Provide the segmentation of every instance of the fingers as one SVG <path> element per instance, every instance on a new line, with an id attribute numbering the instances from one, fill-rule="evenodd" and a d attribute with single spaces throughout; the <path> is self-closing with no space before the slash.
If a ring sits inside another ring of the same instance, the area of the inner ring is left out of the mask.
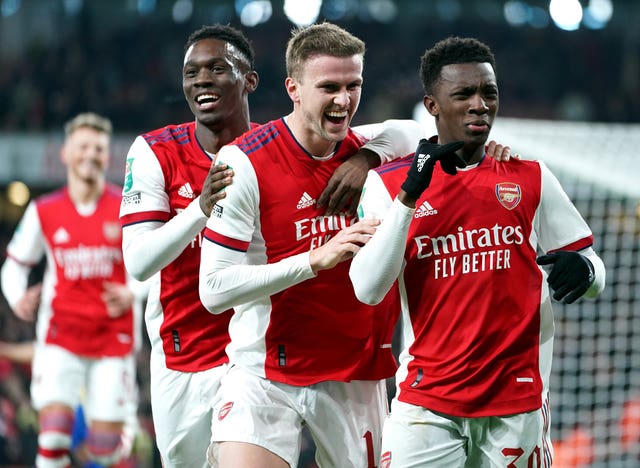
<path id="1" fill-rule="evenodd" d="M 203 187 L 203 193 L 205 190 L 204 186 L 208 188 L 208 192 L 217 192 L 222 189 L 231 184 L 233 175 L 234 175 L 233 170 L 229 169 L 227 165 L 214 165 L 211 166 Z"/>
<path id="2" fill-rule="evenodd" d="M 555 263 L 555 262 L 557 258 L 553 255 L 542 255 L 538 257 L 537 256 L 536 263 L 539 265 L 546 265 L 550 264 Z"/>
<path id="3" fill-rule="evenodd" d="M 587 288 L 577 288 L 565 296 L 564 301 L 566 304 L 570 304 L 574 302 L 581 297 L 585 293 Z"/>
<path id="4" fill-rule="evenodd" d="M 362 220 L 353 225 L 340 231 L 325 244 L 315 249 L 311 250 L 309 259 L 312 270 L 316 273 L 321 270 L 329 269 L 346 260 L 353 257 L 359 250 L 364 245 L 370 240 L 380 222 L 379 220 Z"/>
<path id="5" fill-rule="evenodd" d="M 359 200 L 360 190 L 351 187 L 341 186 L 331 195 L 324 214 L 328 216 L 335 215 L 343 212 L 348 215 L 351 216 L 355 214 Z"/>
<path id="6" fill-rule="evenodd" d="M 346 210 L 346 214 L 349 216 L 353 216 L 356 214 L 360 199 L 360 196 L 361 192 L 359 192 L 355 195 L 357 196 L 353 196 L 350 203 L 347 207 Z"/>
<path id="7" fill-rule="evenodd" d="M 317 206 L 320 208 L 327 207 L 330 199 L 331 194 L 337 189 L 338 184 L 339 183 L 332 178 L 329 181 L 326 187 L 320 196 L 317 201 Z"/>
<path id="8" fill-rule="evenodd" d="M 485 147 L 486 153 L 493 157 L 497 161 L 508 161 L 512 156 L 510 147 L 499 144 L 492 140 Z"/>
<path id="9" fill-rule="evenodd" d="M 203 186 L 199 201 L 200 207 L 204 214 L 209 218 L 214 205 L 226 197 L 225 188 L 232 184 L 234 171 L 224 164 L 212 164 Z"/>

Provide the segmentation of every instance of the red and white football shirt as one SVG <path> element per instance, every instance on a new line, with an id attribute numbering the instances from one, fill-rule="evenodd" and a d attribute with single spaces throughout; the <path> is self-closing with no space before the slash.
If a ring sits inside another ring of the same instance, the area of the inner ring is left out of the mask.
<path id="1" fill-rule="evenodd" d="M 542 162 L 514 160 L 508 163 L 497 163 L 491 158 L 484 158 L 478 165 L 460 171 L 453 177 L 436 165 L 431 184 L 418 201 L 408 230 L 403 266 L 399 279 L 403 300 L 404 348 L 397 377 L 398 400 L 454 416 L 471 417 L 506 415 L 540 409 L 543 390 L 547 390 L 552 351 L 553 321 L 547 285 L 540 267 L 535 263 L 537 247 L 546 252 L 561 249 L 581 250 L 592 245 L 592 233 L 555 178 Z M 362 217 L 383 218 L 396 196 L 411 164 L 412 156 L 380 168 L 369 174 L 360 208 Z M 384 245 L 371 243 L 359 253 L 377 260 Z M 369 281 L 380 272 L 376 270 L 369 279 L 365 273 L 359 280 Z"/>
<path id="2" fill-rule="evenodd" d="M 155 222 L 166 223 L 188 207 L 201 192 L 202 187 L 212 163 L 212 159 L 200 145 L 195 136 L 195 122 L 167 126 L 139 136 L 133 144 L 128 156 L 122 206 L 120 214 L 123 230 L 138 223 Z M 151 288 L 146 317 L 161 317 L 160 334 L 167 368 L 185 372 L 197 372 L 215 367 L 228 361 L 224 349 L 229 340 L 228 325 L 231 313 L 212 316 L 201 304 L 198 293 L 198 279 L 200 260 L 201 233 L 197 233 L 184 250 L 170 263 L 159 272 L 159 287 Z"/>
<path id="3" fill-rule="evenodd" d="M 231 344 L 226 348 L 231 362 L 268 379 L 293 385 L 308 385 L 327 380 L 378 380 L 392 376 L 397 366 L 390 349 L 393 327 L 399 312 L 394 300 L 395 289 L 389 295 L 389 300 L 376 308 L 358 302 L 348 278 L 349 262 L 343 262 L 334 269 L 320 272 L 315 278 L 308 267 L 308 251 L 325 243 L 341 229 L 354 223 L 355 219 L 343 215 L 325 216 L 315 203 L 336 168 L 365 143 L 364 137 L 350 131 L 331 157 L 315 159 L 300 146 L 283 120 L 278 119 L 251 131 L 219 151 L 218 160 L 232 167 L 236 175 L 225 199 L 219 202 L 207 224 L 202 259 L 203 270 L 225 270 L 225 279 L 210 293 L 214 297 L 230 296 L 235 312 L 230 324 Z M 266 293 L 275 283 L 282 284 L 278 292 Z"/>
<path id="4" fill-rule="evenodd" d="M 124 356 L 133 349 L 133 317 L 130 311 L 117 318 L 109 318 L 105 304 L 101 298 L 104 282 L 127 283 L 121 248 L 121 229 L 118 217 L 122 189 L 108 183 L 93 212 L 89 214 L 81 214 L 65 188 L 40 197 L 30 204 L 7 249 L 7 255 L 18 263 L 27 266 L 35 266 L 46 252 L 47 266 L 43 282 L 42 301 L 38 318 L 37 337 L 39 341 L 60 346 L 76 354 L 87 357 Z"/>

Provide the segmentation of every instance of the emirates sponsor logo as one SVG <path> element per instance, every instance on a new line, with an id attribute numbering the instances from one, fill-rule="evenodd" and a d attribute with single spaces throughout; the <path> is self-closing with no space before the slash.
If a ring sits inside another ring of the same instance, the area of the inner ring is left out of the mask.
<path id="1" fill-rule="evenodd" d="M 101 246 L 90 246 L 80 245 L 76 247 L 66 248 L 58 247 L 53 250 L 53 254 L 58 267 L 64 270 L 64 277 L 69 280 L 100 278 L 107 278 L 111 276 L 115 265 L 122 263 L 122 253 L 121 248 L 117 247 Z"/>
<path id="2" fill-rule="evenodd" d="M 514 183 L 508 182 L 504 182 L 496 184 L 496 196 L 498 200 L 502 206 L 509 210 L 513 210 L 520 202 L 521 198 L 521 189 L 519 185 Z"/>
<path id="3" fill-rule="evenodd" d="M 348 227 L 356 222 L 356 218 L 347 217 L 346 215 L 333 215 L 331 216 L 319 216 L 312 218 L 305 218 L 294 222 L 296 239 L 297 242 L 304 242 L 309 241 L 309 247 L 313 249 L 325 244 L 330 239 L 339 231 Z"/>
<path id="4" fill-rule="evenodd" d="M 485 249 L 497 247 L 509 246 L 513 244 L 519 245 L 523 244 L 525 237 L 521 226 L 513 226 L 509 225 L 503 226 L 497 224 L 489 228 L 465 229 L 459 225 L 457 232 L 439 236 L 418 236 L 414 238 L 417 249 L 417 258 L 421 259 L 433 256 L 447 255 L 463 251 L 475 249 Z"/>
<path id="5" fill-rule="evenodd" d="M 218 414 L 218 420 L 222 420 L 228 415 L 232 408 L 234 404 L 233 402 L 227 402 L 219 409 Z"/>

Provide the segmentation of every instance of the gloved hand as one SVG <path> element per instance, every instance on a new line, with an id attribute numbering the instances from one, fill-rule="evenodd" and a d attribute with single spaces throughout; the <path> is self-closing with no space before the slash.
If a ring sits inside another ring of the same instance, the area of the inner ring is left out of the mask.
<path id="1" fill-rule="evenodd" d="M 554 291 L 553 298 L 559 301 L 564 298 L 564 302 L 570 304 L 579 298 L 589 289 L 595 278 L 593 265 L 589 259 L 575 251 L 559 251 L 554 253 L 538 257 L 536 261 L 538 265 L 553 265 L 547 280 L 549 285 Z"/>
<path id="2" fill-rule="evenodd" d="M 417 200 L 424 191 L 429 185 L 431 180 L 436 161 L 440 160 L 443 169 L 447 174 L 455 175 L 458 167 L 463 168 L 467 163 L 454 153 L 465 144 L 460 141 L 441 145 L 431 142 L 426 139 L 421 139 L 415 153 L 413 161 L 406 178 L 401 187 L 411 198 Z"/>

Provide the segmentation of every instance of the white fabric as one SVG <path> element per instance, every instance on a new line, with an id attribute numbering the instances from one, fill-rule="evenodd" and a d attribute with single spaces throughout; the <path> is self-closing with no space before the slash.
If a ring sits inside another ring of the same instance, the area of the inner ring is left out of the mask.
<path id="1" fill-rule="evenodd" d="M 316 461 L 322 467 L 378 467 L 382 423 L 388 408 L 385 381 L 322 382 L 311 386 L 299 387 L 270 381 L 251 374 L 236 366 L 231 368 L 223 378 L 213 411 L 212 428 L 212 443 L 219 441 L 231 441 L 251 443 L 264 447 L 282 458 L 292 467 L 296 467 L 300 452 L 302 425 L 307 426 L 316 444 Z M 352 441 L 359 441 L 355 447 Z"/>
<path id="2" fill-rule="evenodd" d="M 415 120 L 403 119 L 390 119 L 381 123 L 373 124 L 369 124 L 353 127 L 353 130 L 369 139 L 369 141 L 363 145 L 363 149 L 371 150 L 379 156 L 382 164 L 386 163 L 414 152 L 420 139 L 425 137 L 425 131 L 422 125 Z"/>
<path id="3" fill-rule="evenodd" d="M 130 225 L 123 228 L 123 248 L 125 264 L 131 275 L 138 280 L 145 280 L 173 261 L 204 227 L 207 219 L 199 205 L 199 198 L 195 198 L 184 211 L 180 212 L 165 223 L 157 223 L 147 222 Z M 127 158 L 135 158 L 137 167 L 144 172 L 144 177 L 137 177 L 135 183 L 136 190 L 143 191 L 143 196 L 139 198 L 144 206 L 137 210 L 163 211 L 169 213 L 169 200 L 164 187 L 164 176 L 158 160 L 149 146 L 142 136 L 138 136 L 129 150 Z"/>
<path id="4" fill-rule="evenodd" d="M 459 467 L 490 468 L 505 466 L 516 468 L 549 467 L 551 458 L 548 425 L 548 408 L 546 404 L 539 410 L 511 416 L 499 417 L 466 418 L 452 417 L 432 412 L 427 409 L 394 400 L 391 414 L 384 422 L 381 468 L 421 468 L 425 466 L 436 468 L 454 468 Z"/>
<path id="5" fill-rule="evenodd" d="M 32 368 L 31 396 L 34 409 L 39 410 L 48 404 L 62 403 L 74 409 L 82 402 L 82 391 L 86 388 L 86 397 L 83 403 L 87 420 L 94 420 L 120 422 L 125 421 L 130 412 L 130 406 L 126 403 L 135 399 L 135 377 L 132 373 L 131 356 L 88 359 L 77 356 L 57 346 L 37 343 Z"/>
<path id="6" fill-rule="evenodd" d="M 171 431 L 157 431 L 156 436 L 156 443 L 165 468 L 188 468 L 207 467 L 206 453 L 210 438 L 213 396 L 218 392 L 221 377 L 226 371 L 226 364 L 201 372 L 183 372 L 171 370 L 166 367 L 161 345 L 152 347 L 150 364 L 152 412 L 155 428 L 171 428 Z M 158 333 L 150 336 L 159 337 Z"/>

